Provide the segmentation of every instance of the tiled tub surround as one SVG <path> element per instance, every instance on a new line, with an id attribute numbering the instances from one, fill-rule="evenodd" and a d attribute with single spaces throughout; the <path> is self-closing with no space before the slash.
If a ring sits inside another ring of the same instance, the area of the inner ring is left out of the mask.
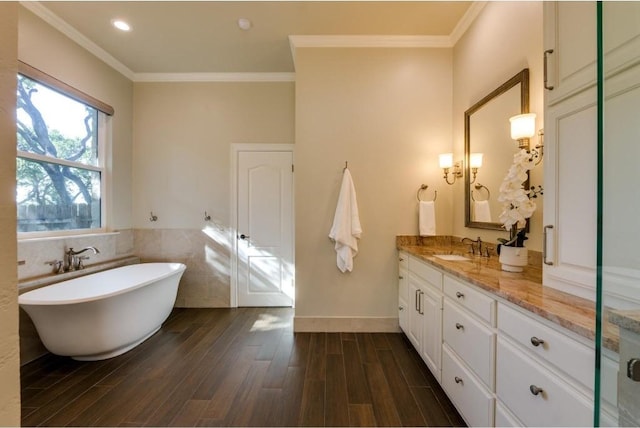
<path id="1" fill-rule="evenodd" d="M 84 263 L 86 267 L 125 257 L 133 254 L 133 230 L 128 229 L 115 232 L 63 237 L 41 238 L 18 240 L 18 261 L 25 261 L 18 266 L 18 278 L 20 282 L 30 279 L 49 275 L 53 273 L 54 268 L 46 263 L 56 260 L 64 260 L 65 253 L 68 248 L 79 250 L 91 246 L 95 247 L 101 252 L 95 255 L 90 252 L 84 253 L 90 257 Z"/>
<path id="2" fill-rule="evenodd" d="M 142 262 L 175 262 L 184 263 L 187 267 L 181 280 L 175 307 L 230 307 L 230 272 L 231 244 L 228 231 L 222 228 L 212 226 L 201 230 L 195 229 L 134 229 L 134 254 L 140 257 Z"/>
<path id="3" fill-rule="evenodd" d="M 489 259 L 468 254 L 468 246 L 460 244 L 461 238 L 446 236 L 431 237 L 397 236 L 396 243 L 398 250 L 404 251 L 452 275 L 456 276 L 527 310 L 591 340 L 595 339 L 595 303 L 542 285 L 542 269 L 540 253 L 529 251 L 529 264 L 522 273 L 511 273 L 502 271 L 495 250 Z M 617 329 L 612 326 L 607 326 L 603 346 L 617 352 L 618 348 Z M 434 257 L 435 254 L 456 254 L 467 256 L 471 261 L 447 261 Z M 487 243 L 495 248 L 495 243 Z"/>

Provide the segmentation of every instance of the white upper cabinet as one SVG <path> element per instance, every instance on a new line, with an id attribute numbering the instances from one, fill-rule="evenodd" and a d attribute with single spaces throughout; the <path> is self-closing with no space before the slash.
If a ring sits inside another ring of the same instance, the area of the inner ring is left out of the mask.
<path id="1" fill-rule="evenodd" d="M 544 3 L 544 45 L 546 64 L 546 105 L 553 105 L 574 94 L 596 84 L 596 2 L 552 1 Z"/>

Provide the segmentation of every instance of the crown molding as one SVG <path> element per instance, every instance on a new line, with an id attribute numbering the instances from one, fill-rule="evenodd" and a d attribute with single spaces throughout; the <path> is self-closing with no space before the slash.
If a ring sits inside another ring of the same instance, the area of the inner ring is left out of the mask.
<path id="1" fill-rule="evenodd" d="M 294 82 L 296 73 L 135 73 L 106 51 L 100 47 L 45 7 L 39 1 L 21 0 L 20 4 L 129 79 L 135 82 Z M 369 35 L 289 35 L 289 42 L 295 69 L 296 48 L 452 48 L 469 28 L 485 6 L 488 1 L 474 1 L 449 36 Z"/>
<path id="2" fill-rule="evenodd" d="M 21 5 L 42 19 L 54 28 L 61 32 L 78 44 L 132 81 L 134 77 L 134 72 L 120 62 L 110 54 L 89 39 L 45 7 L 38 1 L 20 1 Z"/>
<path id="3" fill-rule="evenodd" d="M 132 81 L 139 82 L 295 82 L 295 73 L 268 73 L 264 72 L 262 73 L 136 73 Z"/>
<path id="4" fill-rule="evenodd" d="M 460 39 L 470 27 L 475 20 L 488 2 L 486 1 L 474 1 L 458 23 L 454 29 L 449 36 L 450 37 L 451 45 L 455 46 Z"/>

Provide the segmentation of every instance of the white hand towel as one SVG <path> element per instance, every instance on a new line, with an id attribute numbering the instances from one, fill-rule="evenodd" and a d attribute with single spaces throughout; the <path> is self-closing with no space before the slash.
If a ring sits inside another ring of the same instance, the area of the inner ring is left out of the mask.
<path id="1" fill-rule="evenodd" d="M 357 239 L 360 238 L 362 231 L 360 223 L 355 190 L 351 175 L 348 169 L 344 169 L 343 179 L 334 218 L 333 224 L 329 234 L 330 238 L 335 241 L 335 249 L 337 253 L 337 266 L 343 273 L 347 271 L 352 271 L 353 267 L 353 259 L 356 255 L 358 251 L 358 244 Z"/>
<path id="2" fill-rule="evenodd" d="M 434 201 L 420 201 L 419 206 L 419 232 L 420 236 L 436 236 L 436 224 L 435 209 L 435 205 Z"/>
<path id="3" fill-rule="evenodd" d="M 492 222 L 489 201 L 487 200 L 483 200 L 479 201 L 474 201 L 474 220 L 478 222 Z"/>

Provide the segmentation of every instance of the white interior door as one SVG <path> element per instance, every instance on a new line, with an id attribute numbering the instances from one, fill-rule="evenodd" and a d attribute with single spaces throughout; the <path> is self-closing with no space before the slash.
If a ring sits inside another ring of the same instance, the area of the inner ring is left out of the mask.
<path id="1" fill-rule="evenodd" d="M 293 153 L 289 151 L 239 151 L 237 162 L 237 246 L 237 306 L 292 306 L 294 299 L 293 214 Z"/>

